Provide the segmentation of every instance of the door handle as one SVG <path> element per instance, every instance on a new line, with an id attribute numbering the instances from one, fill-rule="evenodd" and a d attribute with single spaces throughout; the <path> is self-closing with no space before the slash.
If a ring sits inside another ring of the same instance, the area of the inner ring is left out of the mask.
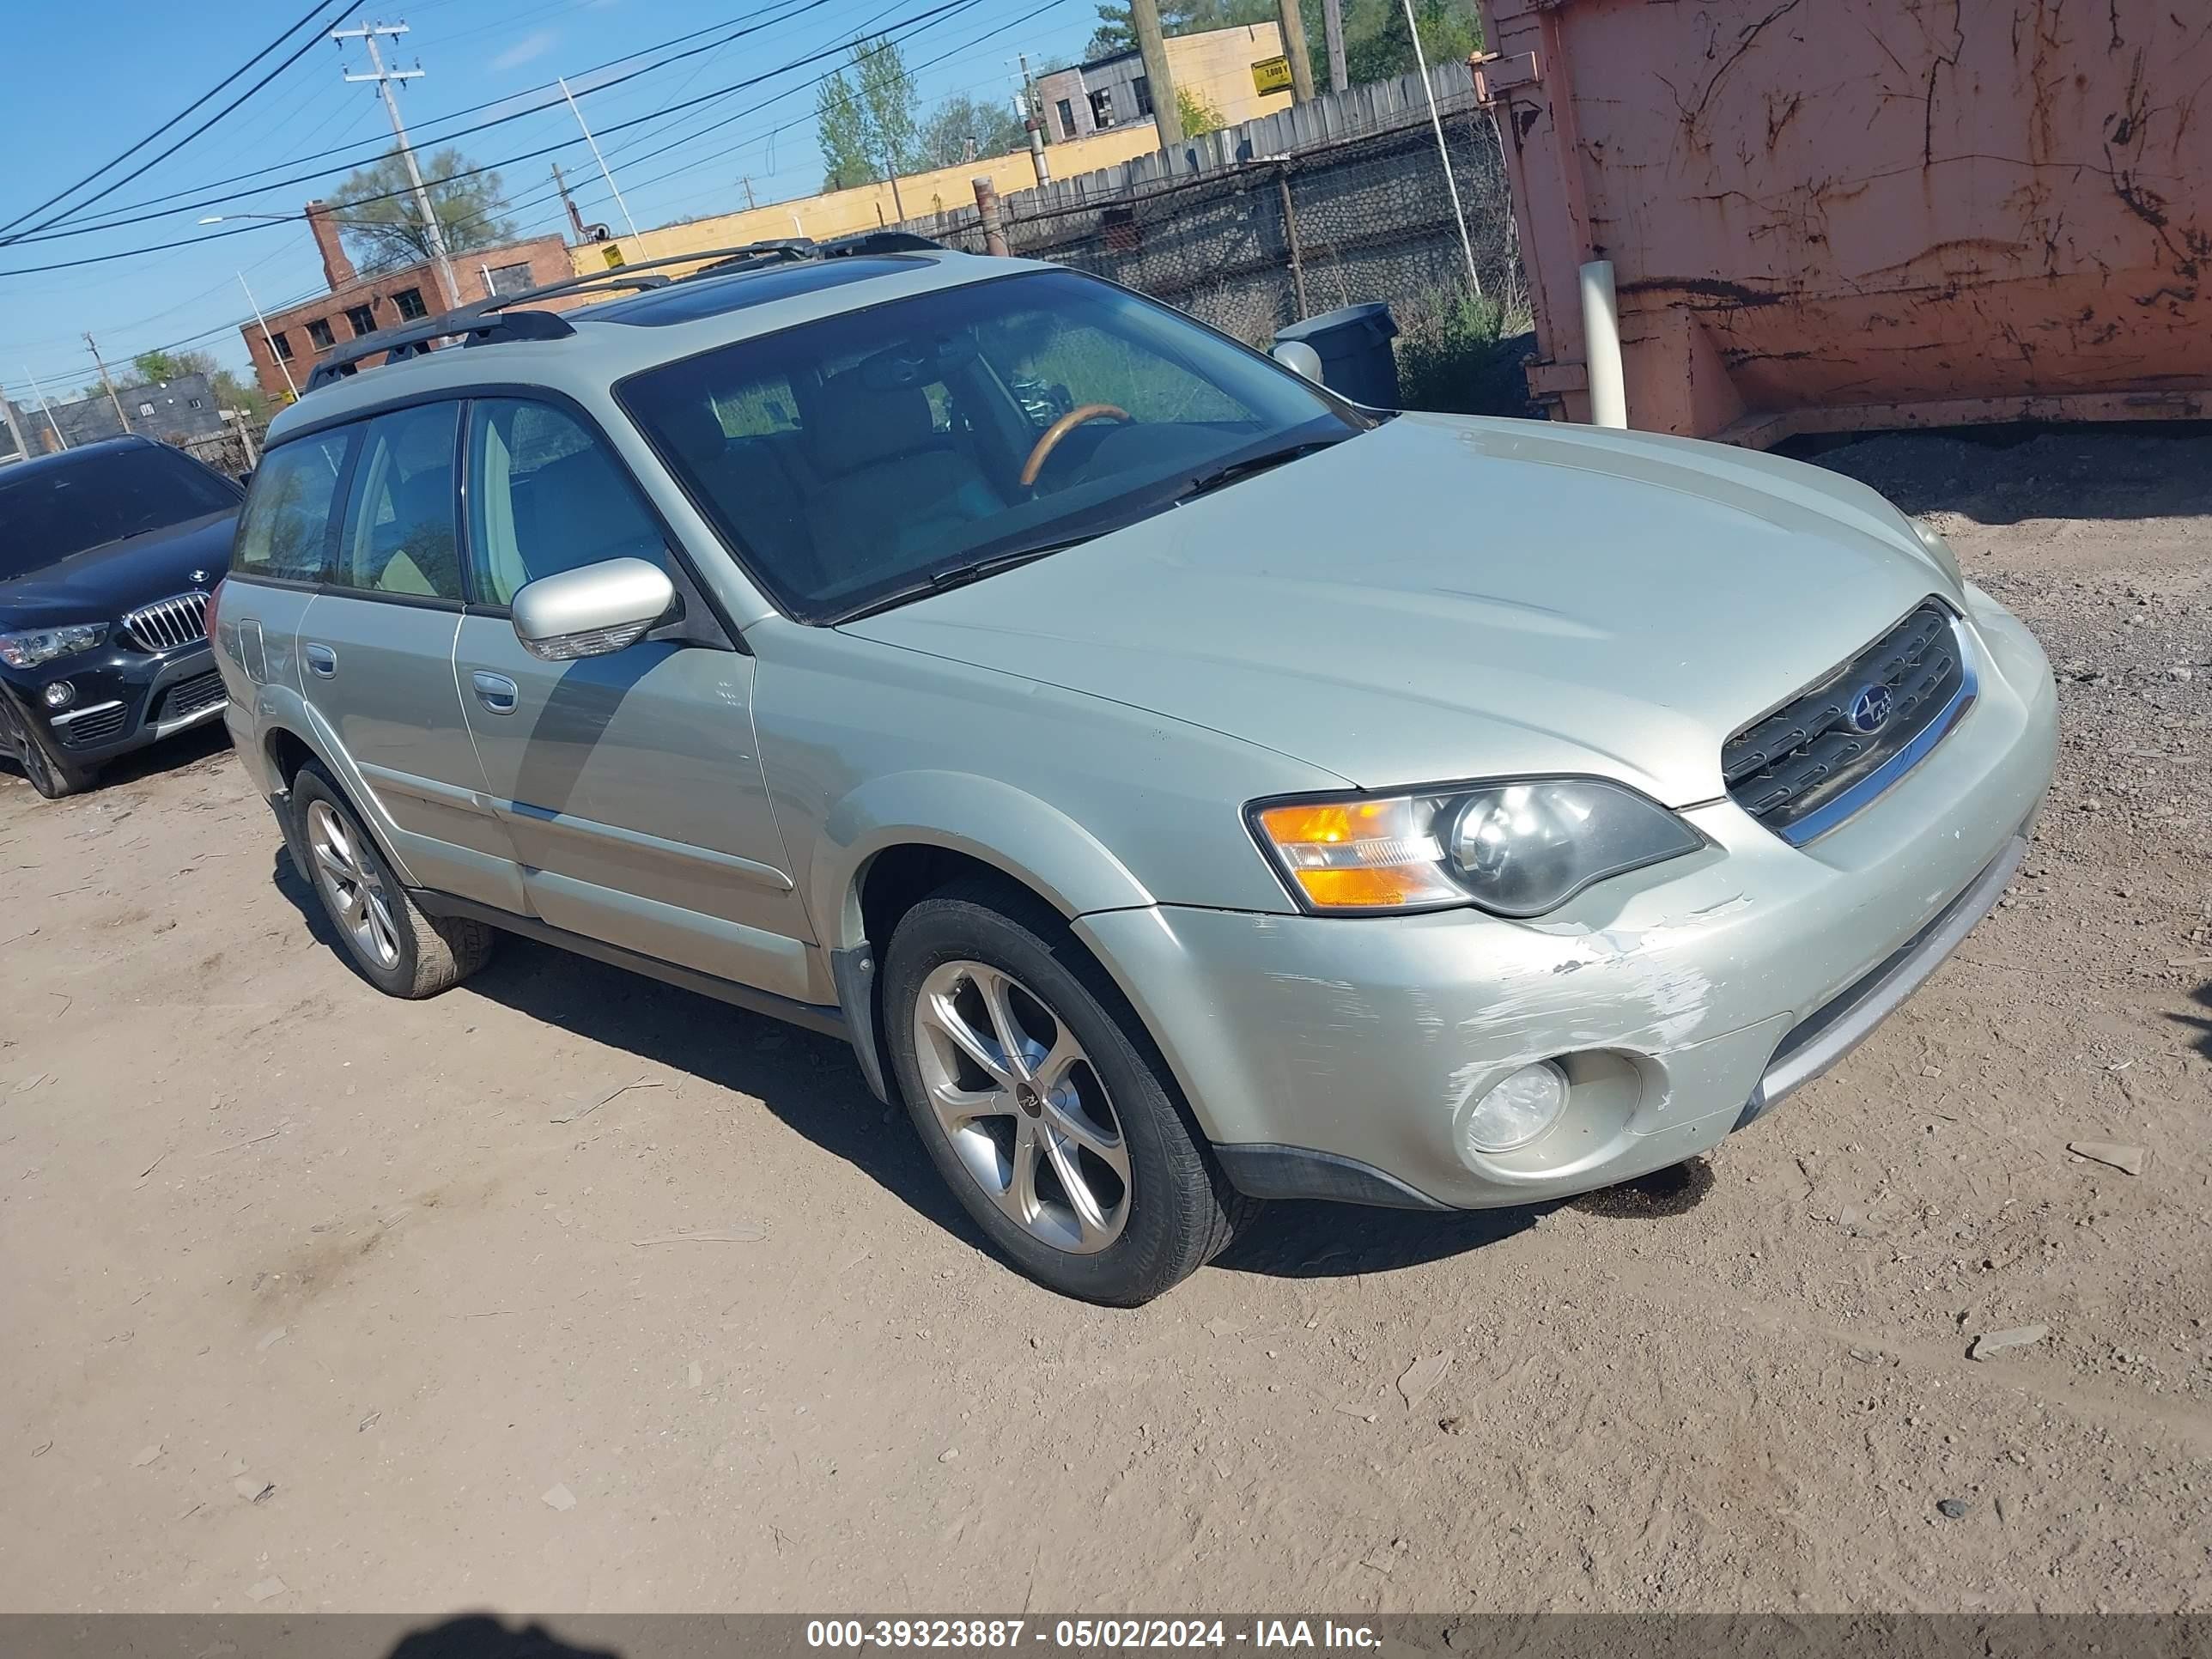
<path id="1" fill-rule="evenodd" d="M 337 666 L 337 658 L 334 650 L 328 646 L 318 643 L 309 643 L 305 647 L 304 656 L 309 670 L 319 677 L 330 678 L 334 676 Z"/>
<path id="2" fill-rule="evenodd" d="M 519 690 L 516 682 L 506 676 L 483 671 L 474 671 L 471 675 L 471 684 L 479 702 L 490 712 L 501 714 L 512 714 L 517 707 Z"/>

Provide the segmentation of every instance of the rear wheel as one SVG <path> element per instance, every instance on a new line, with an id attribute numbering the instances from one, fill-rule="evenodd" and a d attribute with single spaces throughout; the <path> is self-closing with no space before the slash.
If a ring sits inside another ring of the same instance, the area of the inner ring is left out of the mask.
<path id="1" fill-rule="evenodd" d="M 489 960 L 496 937 L 493 928 L 468 919 L 430 917 L 415 904 L 336 785 L 315 765 L 303 768 L 293 783 L 293 849 L 307 860 L 305 871 L 352 964 L 377 988 L 396 997 L 421 1000 L 459 983 Z"/>
<path id="2" fill-rule="evenodd" d="M 1130 1010 L 1055 915 L 988 887 L 951 890 L 919 903 L 899 922 L 886 954 L 884 993 L 887 1035 L 900 1088 L 929 1154 L 968 1212 L 1001 1253 L 1036 1281 L 1063 1294 L 1113 1305 L 1139 1305 L 1174 1286 L 1224 1248 L 1254 1204 L 1232 1190 L 1179 1104 L 1171 1079 Z"/>
<path id="3" fill-rule="evenodd" d="M 26 777 L 40 797 L 53 800 L 90 788 L 96 777 L 96 769 L 72 764 L 51 750 L 42 735 L 10 705 L 0 702 L 0 718 L 4 718 L 9 739 L 15 747 Z"/>

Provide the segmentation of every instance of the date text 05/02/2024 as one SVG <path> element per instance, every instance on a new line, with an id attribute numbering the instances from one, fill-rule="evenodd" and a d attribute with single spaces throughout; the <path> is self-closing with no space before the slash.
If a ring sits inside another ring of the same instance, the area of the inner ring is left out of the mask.
<path id="1" fill-rule="evenodd" d="M 1054 1650 L 1077 1651 L 1101 1649 L 1221 1649 L 1238 1646 L 1273 1650 L 1370 1650 L 1381 1646 L 1381 1637 L 1368 1626 L 1302 1619 L 1222 1620 L 1159 1618 L 967 1619 L 938 1617 L 910 1619 L 854 1618 L 809 1620 L 805 1629 L 807 1647 L 819 1649 L 1018 1649 L 1031 1644 L 1048 1644 Z"/>

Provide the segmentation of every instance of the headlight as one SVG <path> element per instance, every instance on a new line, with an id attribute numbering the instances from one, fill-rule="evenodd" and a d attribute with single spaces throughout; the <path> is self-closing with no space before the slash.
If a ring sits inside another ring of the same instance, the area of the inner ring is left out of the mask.
<path id="1" fill-rule="evenodd" d="M 1917 538 L 1954 584 L 1963 588 L 1965 581 L 1961 567 L 1955 554 L 1942 534 L 1924 519 L 1915 518 L 1911 520 Z"/>
<path id="2" fill-rule="evenodd" d="M 1255 804 L 1249 816 L 1259 838 L 1306 909 L 1318 913 L 1410 911 L 1472 903 L 1499 915 L 1526 918 L 1553 910 L 1596 881 L 1698 849 L 1703 839 L 1677 816 L 1626 787 L 1593 779 L 1566 778 L 1469 784 L 1403 795 Z"/>
<path id="3" fill-rule="evenodd" d="M 106 637 L 106 624 L 79 624 L 52 629 L 0 634 L 0 660 L 15 668 L 27 669 L 52 659 L 94 648 Z"/>

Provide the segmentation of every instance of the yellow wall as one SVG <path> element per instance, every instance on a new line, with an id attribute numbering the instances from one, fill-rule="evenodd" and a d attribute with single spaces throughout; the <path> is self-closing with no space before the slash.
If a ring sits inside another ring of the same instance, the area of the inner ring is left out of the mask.
<path id="1" fill-rule="evenodd" d="M 1170 71 L 1177 86 L 1198 93 L 1219 111 L 1227 125 L 1234 125 L 1287 107 L 1292 100 L 1288 90 L 1262 95 L 1255 89 L 1251 64 L 1282 54 L 1280 26 L 1274 21 L 1167 38 L 1165 42 Z"/>
<path id="2" fill-rule="evenodd" d="M 626 264 L 796 235 L 823 240 L 897 222 L 901 216 L 889 185 L 873 184 L 653 229 L 603 244 L 586 244 L 571 251 L 578 274 L 600 274 L 607 269 L 606 250 L 617 248 Z M 973 179 L 991 176 L 1002 196 L 1033 187 L 1036 175 L 1026 150 L 901 178 L 897 198 L 908 217 L 974 205 Z M 1156 149 L 1157 131 L 1150 120 L 1046 149 L 1047 160 L 1054 179 L 1100 170 Z"/>

